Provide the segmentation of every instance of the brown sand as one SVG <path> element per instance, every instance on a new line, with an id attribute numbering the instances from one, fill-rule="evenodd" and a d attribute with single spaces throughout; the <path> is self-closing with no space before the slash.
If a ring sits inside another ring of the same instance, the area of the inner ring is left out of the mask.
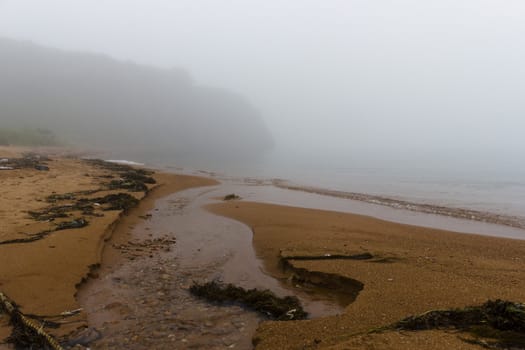
<path id="1" fill-rule="evenodd" d="M 0 245 L 0 289 L 18 304 L 24 313 L 43 315 L 55 315 L 65 311 L 79 308 L 75 295 L 79 284 L 90 272 L 91 267 L 99 264 L 105 240 L 110 237 L 123 212 L 119 211 L 105 211 L 101 217 L 89 217 L 89 225 L 80 229 L 68 229 L 55 232 L 43 239 L 29 243 Z M 55 193 L 60 194 L 79 191 L 98 189 L 107 179 L 102 177 L 112 172 L 97 168 L 81 160 L 67 157 L 57 157 L 52 154 L 51 159 L 47 164 L 51 171 L 39 171 L 32 169 L 8 170 L 0 171 L 0 186 L 2 193 L 0 197 L 0 241 L 16 238 L 22 238 L 50 227 L 52 223 L 38 223 L 28 216 L 27 211 L 41 209 L 49 205 L 44 198 Z M 214 180 L 196 177 L 161 173 L 156 173 L 157 184 L 152 186 L 146 198 L 137 210 L 133 210 L 127 215 L 137 219 L 141 211 L 153 206 L 155 199 L 170 193 L 192 187 L 217 184 Z M 77 322 L 53 332 L 58 335 L 63 335 L 85 324 L 85 315 L 81 314 L 72 320 Z M 16 157 L 28 149 L 0 147 L 0 158 Z M 0 317 L 0 339 L 4 339 L 10 332 L 5 315 Z M 143 199 L 144 193 L 132 193 L 136 198 Z M 97 192 L 98 197 L 116 191 Z"/>
<path id="2" fill-rule="evenodd" d="M 310 270 L 341 275 L 363 282 L 364 287 L 354 302 L 339 316 L 313 320 L 289 322 L 264 322 L 256 333 L 257 349 L 290 349 L 319 348 L 342 349 L 476 349 L 480 347 L 463 342 L 460 338 L 470 335 L 450 331 L 396 332 L 368 335 L 358 334 L 376 327 L 387 325 L 413 314 L 419 314 L 429 310 L 467 306 L 498 298 L 525 302 L 525 241 L 488 237 L 399 224 L 364 216 L 240 201 L 233 201 L 208 206 L 212 212 L 239 220 L 252 228 L 256 253 L 265 261 L 265 267 L 270 274 L 279 275 L 278 261 L 280 254 L 291 255 L 355 254 L 367 252 L 384 262 L 361 260 L 292 260 L 292 265 Z"/>

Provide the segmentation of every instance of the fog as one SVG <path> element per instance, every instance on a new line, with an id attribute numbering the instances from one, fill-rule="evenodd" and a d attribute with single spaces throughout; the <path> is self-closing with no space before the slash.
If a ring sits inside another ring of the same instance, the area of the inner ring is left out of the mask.
<path id="1" fill-rule="evenodd" d="M 374 1 L 311 1 L 305 0 L 273 1 L 152 0 L 148 1 L 106 0 L 102 2 L 84 1 L 0 1 L 0 36 L 67 50 L 104 54 L 118 60 L 156 67 L 158 76 L 163 68 L 183 72 L 194 84 L 227 90 L 254 115 L 249 126 L 234 128 L 236 134 L 249 135 L 235 142 L 242 149 L 257 133 L 254 129 L 267 130 L 272 134 L 273 148 L 268 146 L 270 137 L 263 136 L 258 150 L 271 152 L 285 159 L 344 157 L 345 161 L 371 165 L 390 163 L 443 163 L 460 165 L 478 163 L 490 166 L 521 166 L 519 158 L 525 149 L 524 127 L 525 51 L 522 41 L 525 36 L 525 3 L 518 1 L 465 0 L 461 1 L 382 0 Z"/>

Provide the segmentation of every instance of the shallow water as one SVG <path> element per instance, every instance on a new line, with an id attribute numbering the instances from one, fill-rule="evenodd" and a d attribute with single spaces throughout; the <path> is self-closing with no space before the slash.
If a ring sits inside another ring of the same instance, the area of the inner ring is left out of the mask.
<path id="1" fill-rule="evenodd" d="M 344 308 L 338 295 L 326 293 L 312 293 L 271 277 L 264 273 L 262 262 L 256 257 L 252 245 L 252 232 L 245 224 L 206 212 L 202 207 L 232 189 L 232 185 L 225 187 L 189 189 L 158 200 L 148 219 L 132 228 L 132 241 L 142 241 L 167 236 L 176 238 L 176 244 L 168 251 L 163 250 L 141 255 L 110 269 L 101 269 L 99 278 L 90 280 L 79 292 L 79 299 L 85 309 L 89 310 L 88 319 L 92 334 L 99 332 L 103 338 L 90 345 L 95 349 L 123 348 L 142 349 L 152 348 L 159 349 L 184 348 L 213 349 L 235 348 L 240 349 L 252 349 L 251 340 L 257 326 L 264 319 L 254 312 L 246 310 L 238 306 L 216 306 L 189 295 L 188 288 L 194 281 L 202 282 L 216 279 L 248 288 L 269 289 L 281 296 L 296 294 L 312 317 L 321 317 L 340 313 Z"/>

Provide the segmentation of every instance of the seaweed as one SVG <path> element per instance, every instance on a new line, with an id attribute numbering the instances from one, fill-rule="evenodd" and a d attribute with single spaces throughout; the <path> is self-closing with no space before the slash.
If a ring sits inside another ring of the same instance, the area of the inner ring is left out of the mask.
<path id="1" fill-rule="evenodd" d="M 471 306 L 460 309 L 436 310 L 429 311 L 420 315 L 408 317 L 389 326 L 377 330 L 377 331 L 390 330 L 409 330 L 414 331 L 436 329 L 456 329 L 470 333 L 478 338 L 489 338 L 494 340 L 491 342 L 480 342 L 479 339 L 463 339 L 466 341 L 494 348 L 508 347 L 525 348 L 525 304 L 517 303 L 498 299 L 494 301 L 490 300 L 479 306 Z"/>
<path id="2" fill-rule="evenodd" d="M 33 242 L 44 238 L 54 232 L 56 231 L 54 230 L 45 230 L 38 233 L 25 238 L 20 238 L 2 241 L 0 241 L 0 245 L 8 244 L 27 243 Z"/>
<path id="3" fill-rule="evenodd" d="M 143 169 L 137 169 L 128 165 L 108 162 L 98 159 L 85 159 L 84 161 L 94 166 L 107 170 L 118 173 L 121 179 L 111 180 L 107 185 L 108 188 L 113 190 L 118 189 L 124 189 L 135 192 L 147 192 L 148 188 L 146 184 L 155 184 L 156 180 L 150 176 L 154 172 Z"/>
<path id="4" fill-rule="evenodd" d="M 241 199 L 241 197 L 233 193 L 231 194 L 226 195 L 223 199 L 225 201 L 236 200 Z"/>
<path id="5" fill-rule="evenodd" d="M 477 325 L 489 325 L 494 328 L 500 330 L 512 330 L 521 332 L 525 331 L 525 305 L 513 302 L 500 300 L 492 301 L 490 300 L 479 306 L 472 306 L 461 309 L 439 310 L 435 310 L 427 312 L 421 315 L 408 317 L 396 323 L 394 327 L 398 329 L 413 330 L 444 328 L 468 328 Z"/>
<path id="6" fill-rule="evenodd" d="M 50 206 L 39 211 L 28 211 L 28 213 L 34 220 L 41 221 L 53 221 L 58 218 L 66 218 L 70 216 L 70 213 L 78 211 L 84 215 L 93 216 L 102 216 L 99 214 L 95 213 L 95 205 L 108 204 L 104 208 L 104 210 L 127 210 L 137 205 L 139 201 L 134 197 L 126 193 L 119 193 L 115 194 L 110 194 L 103 197 L 91 198 L 83 198 L 77 199 L 74 203 L 61 205 Z M 55 194 L 47 197 L 47 202 L 55 203 L 60 200 L 75 199 L 77 194 L 73 193 L 67 193 L 65 194 Z"/>
<path id="7" fill-rule="evenodd" d="M 72 200 L 76 199 L 76 193 L 66 193 L 64 194 L 53 194 L 46 197 L 46 201 L 52 203 L 62 200 Z"/>
<path id="8" fill-rule="evenodd" d="M 147 184 L 155 184 L 156 180 L 155 179 L 140 172 L 135 169 L 131 170 L 133 171 L 128 171 L 122 174 L 122 176 L 125 180 L 130 181 L 134 181 L 141 182 Z"/>
<path id="9" fill-rule="evenodd" d="M 28 211 L 28 213 L 35 221 L 45 221 L 52 222 L 58 219 L 70 218 L 74 212 L 81 212 L 82 215 L 91 216 L 103 216 L 103 214 L 95 211 L 95 206 L 100 206 L 102 210 L 106 211 L 115 210 L 121 210 L 126 211 L 138 204 L 139 200 L 127 193 L 119 193 L 115 194 L 110 194 L 103 197 L 93 198 L 81 198 L 70 204 L 58 205 L 50 206 L 39 211 Z M 0 245 L 4 244 L 27 243 L 33 242 L 44 238 L 52 233 L 60 230 L 81 228 L 86 226 L 90 223 L 83 217 L 78 217 L 71 220 L 58 222 L 55 227 L 29 236 L 29 237 L 0 241 Z M 65 200 L 76 197 L 78 193 L 92 193 L 95 191 L 84 191 L 84 192 L 60 194 L 55 194 L 48 197 L 48 201 L 55 203 L 60 200 Z"/>
<path id="10" fill-rule="evenodd" d="M 80 199 L 73 204 L 60 205 L 47 207 L 39 211 L 28 211 L 28 213 L 34 220 L 41 221 L 53 221 L 58 218 L 66 218 L 70 216 L 69 213 L 79 211 L 84 215 L 95 215 L 94 212 L 93 201 L 85 199 Z"/>
<path id="11" fill-rule="evenodd" d="M 129 194 L 125 193 L 119 193 L 117 194 L 113 194 L 107 195 L 101 198 L 94 199 L 95 202 L 102 204 L 109 204 L 103 210 L 127 210 L 131 208 L 136 206 L 139 202 L 139 200 Z"/>
<path id="12" fill-rule="evenodd" d="M 23 238 L 19 238 L 2 241 L 0 241 L 0 245 L 10 244 L 25 243 L 30 243 L 42 239 L 46 237 L 54 232 L 61 230 L 70 229 L 81 228 L 87 226 L 89 222 L 83 218 L 78 218 L 73 220 L 58 223 L 53 229 L 45 230 L 39 232 L 35 234 L 32 234 L 27 237 Z"/>
<path id="13" fill-rule="evenodd" d="M 298 299 L 294 296 L 278 297 L 269 290 L 247 289 L 230 284 L 225 285 L 215 281 L 203 284 L 194 283 L 190 288 L 190 292 L 194 295 L 209 301 L 223 304 L 228 303 L 238 304 L 257 311 L 262 314 L 271 319 L 284 321 L 305 319 L 308 315 L 303 309 Z"/>
<path id="14" fill-rule="evenodd" d="M 6 159 L 8 160 L 2 164 L 6 166 L 15 169 L 19 169 L 30 168 L 38 170 L 50 170 L 43 162 L 50 161 L 47 157 L 33 153 L 26 153 L 20 158 L 14 158 Z"/>
<path id="15" fill-rule="evenodd" d="M 114 180 L 110 181 L 108 185 L 108 189 L 114 190 L 119 189 L 125 189 L 132 192 L 146 192 L 148 189 L 147 185 L 143 182 L 134 180 L 118 179 L 119 180 Z"/>
<path id="16" fill-rule="evenodd" d="M 148 176 L 154 174 L 154 172 L 150 170 L 135 168 L 129 165 L 116 163 L 112 162 L 108 162 L 100 159 L 84 159 L 84 161 L 94 166 L 111 171 L 122 173 L 134 173 L 138 175 Z"/>
<path id="17" fill-rule="evenodd" d="M 88 225 L 88 221 L 87 221 L 83 218 L 78 218 L 73 220 L 59 223 L 56 228 L 55 231 L 70 229 L 80 228 L 84 227 Z"/>
<path id="18" fill-rule="evenodd" d="M 0 311 L 9 315 L 10 323 L 13 327 L 11 335 L 7 338 L 7 342 L 13 344 L 16 349 L 32 349 L 55 350 L 61 350 L 63 349 L 59 343 L 51 336 L 44 331 L 44 326 L 56 328 L 58 324 L 54 322 L 50 322 L 39 320 L 39 321 L 31 319 L 20 311 L 17 305 L 4 294 L 0 292 Z"/>

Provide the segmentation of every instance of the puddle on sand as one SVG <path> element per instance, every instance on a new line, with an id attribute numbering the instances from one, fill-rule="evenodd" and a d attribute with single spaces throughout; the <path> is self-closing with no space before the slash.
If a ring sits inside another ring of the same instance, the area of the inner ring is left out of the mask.
<path id="1" fill-rule="evenodd" d="M 252 234 L 249 228 L 241 223 L 206 212 L 202 207 L 225 192 L 220 186 L 210 189 L 191 189 L 171 195 L 157 201 L 155 209 L 150 212 L 151 216 L 133 228 L 131 240 L 139 242 L 167 236 L 177 238 L 174 246 L 149 251 L 147 246 L 133 246 L 137 256 L 127 254 L 129 260 L 117 266 L 101 266 L 98 279 L 92 279 L 80 289 L 78 299 L 88 312 L 89 329 L 83 335 L 86 341 L 93 340 L 89 346 L 93 349 L 113 349 L 118 348 L 141 349 L 172 349 L 176 348 L 195 349 L 252 349 L 251 339 L 259 322 L 263 320 L 259 315 L 238 306 L 217 306 L 195 298 L 189 294 L 188 290 L 193 281 L 201 281 L 217 279 L 244 287 L 269 289 L 280 296 L 296 294 L 312 317 L 318 317 L 340 313 L 343 308 L 333 296 L 298 290 L 265 274 L 262 270 L 262 263 L 255 255 L 252 245 Z"/>

